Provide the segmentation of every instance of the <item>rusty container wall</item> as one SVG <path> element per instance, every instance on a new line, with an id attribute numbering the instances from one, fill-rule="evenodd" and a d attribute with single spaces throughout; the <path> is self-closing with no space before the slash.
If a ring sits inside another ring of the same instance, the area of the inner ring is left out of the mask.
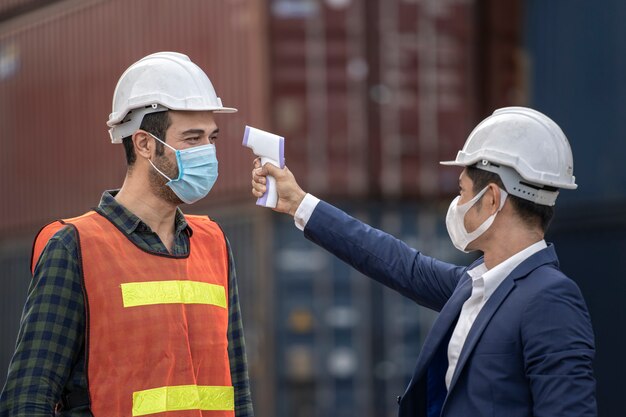
<path id="1" fill-rule="evenodd" d="M 273 128 L 286 137 L 286 162 L 301 181 L 303 187 L 312 192 L 327 194 L 333 191 L 343 195 L 365 196 L 367 191 L 366 171 L 368 154 L 366 60 L 364 5 L 361 1 L 346 2 L 342 7 L 328 7 L 325 2 L 295 2 L 276 0 L 271 3 L 270 40 L 272 46 L 271 55 L 271 78 L 273 105 Z"/>
<path id="2" fill-rule="evenodd" d="M 265 11 L 264 2 L 188 0 L 182 3 L 165 0 L 138 0 L 130 2 L 122 0 L 66 0 L 0 23 L 0 118 L 2 151 L 0 155 L 0 237 L 32 231 L 51 219 L 76 215 L 98 204 L 102 190 L 121 186 L 126 171 L 123 146 L 110 144 L 105 123 L 110 112 L 113 90 L 121 73 L 133 62 L 150 53 L 165 50 L 179 51 L 188 55 L 207 72 L 225 105 L 239 108 L 235 115 L 218 115 L 216 119 L 221 130 L 218 151 L 220 162 L 220 178 L 204 207 L 249 198 L 249 171 L 251 154 L 240 146 L 245 123 L 262 127 L 268 125 L 265 76 L 266 37 L 263 32 Z"/>
<path id="3" fill-rule="evenodd" d="M 477 4 L 477 37 L 479 48 L 477 56 L 478 71 L 476 79 L 477 93 L 480 102 L 479 117 L 483 118 L 490 114 L 497 108 L 516 105 L 526 106 L 529 104 L 530 62 L 523 46 L 523 0 L 512 0 L 505 2 L 494 0 L 483 0 Z"/>
<path id="4" fill-rule="evenodd" d="M 457 0 L 412 2 L 398 0 L 302 2 L 273 0 L 271 12 L 273 122 L 276 130 L 288 137 L 286 157 L 290 166 L 308 189 L 326 196 L 390 198 L 417 197 L 429 198 L 446 195 L 456 189 L 456 172 L 440 168 L 438 161 L 454 157 L 474 124 L 477 104 L 475 90 L 475 6 L 473 2 Z"/>
<path id="5" fill-rule="evenodd" d="M 474 88 L 475 31 L 474 2 L 455 0 L 411 2 L 399 0 L 382 0 L 378 2 L 379 60 L 378 108 L 380 145 L 380 187 L 382 195 L 388 197 L 403 196 L 429 198 L 440 197 L 456 190 L 457 173 L 441 167 L 437 162 L 454 158 L 464 142 L 475 121 L 476 102 Z"/>
<path id="6" fill-rule="evenodd" d="M 54 1 L 55 0 L 0 0 L 0 20 L 4 20 L 9 19 L 25 11 L 33 9 Z"/>

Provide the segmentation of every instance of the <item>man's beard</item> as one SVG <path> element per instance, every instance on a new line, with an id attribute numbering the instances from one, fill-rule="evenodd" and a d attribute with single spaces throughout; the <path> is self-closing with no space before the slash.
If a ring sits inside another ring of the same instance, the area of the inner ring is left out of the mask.
<path id="1" fill-rule="evenodd" d="M 173 191 L 167 184 L 168 180 L 153 168 L 149 171 L 149 182 L 152 192 L 157 196 L 167 202 L 177 205 L 183 204 L 183 202 Z M 167 159 L 164 155 L 156 157 L 153 163 L 164 173 L 169 177 L 174 179 L 178 177 L 178 167 Z"/>

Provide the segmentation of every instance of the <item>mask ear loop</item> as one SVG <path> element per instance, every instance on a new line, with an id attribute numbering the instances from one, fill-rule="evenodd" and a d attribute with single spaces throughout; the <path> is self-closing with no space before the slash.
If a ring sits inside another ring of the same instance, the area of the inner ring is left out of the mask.
<path id="1" fill-rule="evenodd" d="M 478 194 L 469 201 L 465 203 L 464 204 L 464 205 L 469 204 L 471 203 L 470 208 L 474 206 L 484 195 L 487 191 L 489 187 L 487 186 L 481 190 Z M 496 213 L 501 211 L 508 196 L 508 192 L 500 187 L 497 187 L 500 189 L 500 193 L 501 195 L 499 207 Z"/>
<path id="2" fill-rule="evenodd" d="M 145 132 L 147 133 L 155 139 L 171 149 L 176 153 L 176 149 L 166 143 L 151 133 L 149 132 Z M 170 181 L 174 181 L 172 179 L 155 166 L 153 162 L 149 160 L 150 163 L 154 169 L 164 177 Z M 177 156 L 177 161 L 178 159 L 178 154 Z"/>
<path id="3" fill-rule="evenodd" d="M 151 133 L 149 132 L 145 132 L 147 133 L 155 139 L 162 143 L 164 145 L 168 147 L 175 152 L 178 151 L 170 145 L 160 139 Z"/>
<path id="4" fill-rule="evenodd" d="M 500 199 L 500 203 L 498 211 L 499 212 L 501 211 L 505 203 L 508 196 L 508 192 L 503 189 L 499 187 L 498 187 L 500 190 L 500 195 L 501 193 Z"/>
<path id="5" fill-rule="evenodd" d="M 500 189 L 501 197 L 499 207 L 497 211 L 493 214 L 488 217 L 477 229 L 472 232 L 468 232 L 463 224 L 463 228 L 467 234 L 471 236 L 479 230 L 484 227 L 484 229 L 479 235 L 483 233 L 489 228 L 495 219 L 496 216 L 502 209 L 509 194 L 504 190 L 502 188 L 498 187 Z M 464 204 L 471 204 L 467 209 L 464 216 L 468 214 L 467 213 L 482 197 L 485 194 L 489 187 L 487 185 L 482 191 L 475 196 L 472 200 L 476 201 L 470 201 Z M 473 239 L 475 239 L 479 236 L 477 236 Z M 484 225 L 489 224 L 486 226 Z"/>
<path id="6" fill-rule="evenodd" d="M 487 186 L 481 190 L 478 194 L 468 201 L 464 203 L 459 205 L 457 201 L 457 207 L 461 208 L 466 207 L 468 207 L 466 212 L 465 214 L 479 201 L 486 192 L 488 190 L 488 186 Z M 460 199 L 460 195 L 458 198 Z"/>
<path id="7" fill-rule="evenodd" d="M 172 179 L 155 166 L 153 162 L 150 159 L 149 161 L 150 163 L 154 169 L 164 177 L 170 181 L 174 181 Z"/>
<path id="8" fill-rule="evenodd" d="M 496 185 L 496 186 L 500 191 L 500 198 L 499 207 L 494 215 L 501 211 L 505 203 L 508 196 L 508 193 L 502 188 Z M 489 188 L 487 185 L 481 192 L 479 197 L 475 203 L 473 204 L 476 204 L 483 196 Z"/>

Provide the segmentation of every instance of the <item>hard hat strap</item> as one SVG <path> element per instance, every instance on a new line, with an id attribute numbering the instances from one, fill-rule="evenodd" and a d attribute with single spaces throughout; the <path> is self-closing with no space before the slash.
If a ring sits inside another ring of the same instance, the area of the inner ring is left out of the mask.
<path id="1" fill-rule="evenodd" d="M 558 188 L 541 186 L 533 184 L 525 180 L 512 168 L 507 166 L 495 164 L 485 160 L 475 164 L 475 168 L 498 174 L 506 190 L 510 194 L 515 196 L 532 202 L 541 205 L 554 206 L 559 192 Z"/>
<path id="2" fill-rule="evenodd" d="M 124 137 L 132 136 L 140 127 L 145 115 L 158 112 L 168 111 L 169 109 L 161 105 L 156 103 L 136 109 L 131 109 L 119 125 L 114 126 L 109 129 L 110 136 L 113 143 L 121 143 Z"/>

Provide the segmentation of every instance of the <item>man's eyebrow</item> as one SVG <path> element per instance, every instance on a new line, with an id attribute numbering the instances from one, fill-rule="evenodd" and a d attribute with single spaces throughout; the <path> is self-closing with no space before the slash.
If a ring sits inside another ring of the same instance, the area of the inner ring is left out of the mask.
<path id="1" fill-rule="evenodd" d="M 197 134 L 202 135 L 206 132 L 202 129 L 189 129 L 181 133 L 184 135 L 189 134 Z"/>
<path id="2" fill-rule="evenodd" d="M 205 132 L 205 130 L 201 129 L 189 129 L 181 133 L 184 135 L 189 134 L 196 134 L 203 135 Z M 216 129 L 212 131 L 211 135 L 215 135 L 215 134 L 219 133 L 219 128 L 216 128 Z"/>

